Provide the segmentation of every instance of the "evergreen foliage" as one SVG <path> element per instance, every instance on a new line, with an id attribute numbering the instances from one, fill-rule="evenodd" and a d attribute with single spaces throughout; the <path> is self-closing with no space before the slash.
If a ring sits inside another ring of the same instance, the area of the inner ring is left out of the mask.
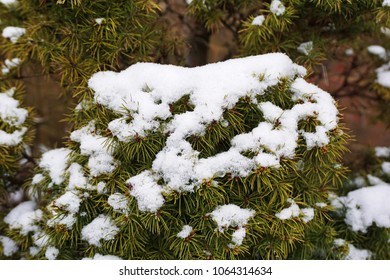
<path id="1" fill-rule="evenodd" d="M 336 226 L 339 230 L 341 238 L 356 246 L 369 252 L 371 252 L 371 259 L 390 259 L 390 248 L 389 244 L 390 232 L 389 228 L 373 223 L 365 230 L 360 229 L 360 230 L 353 229 L 346 219 L 346 213 L 349 211 L 353 211 L 353 207 L 348 206 L 348 201 L 342 200 L 340 205 L 338 205 L 338 199 L 335 199 L 335 203 L 337 211 L 333 214 L 336 222 Z M 365 168 L 360 168 L 350 179 L 341 190 L 341 195 L 346 196 L 356 190 L 367 189 L 369 190 L 378 186 L 383 186 L 390 187 L 390 149 L 387 147 L 377 147 L 374 149 L 369 149 L 364 156 L 363 160 L 366 164 Z M 371 203 L 379 203 L 374 201 Z M 348 243 L 343 244 L 347 245 Z"/>
<path id="2" fill-rule="evenodd" d="M 141 136 L 137 134 L 125 140 L 108 130 L 109 124 L 120 117 L 116 111 L 98 102 L 95 95 L 94 101 L 85 99 L 81 109 L 75 111 L 73 118 L 77 129 L 72 132 L 67 149 L 53 150 L 43 155 L 38 172 L 33 179 L 34 193 L 39 194 L 43 215 L 39 220 L 40 229 L 33 228 L 26 234 L 23 226 L 12 230 L 13 239 L 24 245 L 25 257 L 43 258 L 48 245 L 59 249 L 58 258 L 78 258 L 92 257 L 96 254 L 117 256 L 126 259 L 296 259 L 341 258 L 340 252 L 334 249 L 333 241 L 338 236 L 329 217 L 330 207 L 318 207 L 318 202 L 326 203 L 329 193 L 336 191 L 341 185 L 346 169 L 339 164 L 345 149 L 346 136 L 341 125 L 329 132 L 329 143 L 307 148 L 304 132 L 315 132 L 320 123 L 314 116 L 302 117 L 297 129 L 303 134 L 299 137 L 294 157 L 280 158 L 280 167 L 271 165 L 260 165 L 247 175 L 231 173 L 217 175 L 201 182 L 191 191 L 185 191 L 187 186 L 183 185 L 176 189 L 164 177 L 156 178 L 157 184 L 163 186 L 163 205 L 153 209 L 154 193 L 151 187 L 149 205 L 143 205 L 135 193 L 132 178 L 137 178 L 148 172 L 158 174 L 152 167 L 157 155 L 161 152 L 170 134 L 164 133 L 158 129 Z M 259 123 L 269 123 L 258 105 L 270 102 L 284 110 L 289 110 L 304 103 L 303 99 L 295 98 L 291 86 L 296 77 L 280 78 L 278 83 L 252 98 L 243 96 L 231 109 L 226 108 L 222 116 L 228 125 L 221 121 L 215 121 L 208 124 L 205 133 L 189 135 L 187 140 L 203 159 L 212 158 L 228 150 L 234 137 L 240 134 L 251 132 Z M 238 207 L 233 211 L 251 211 L 245 222 L 237 221 L 220 228 L 213 213 L 228 205 Z M 194 110 L 190 97 L 184 93 L 182 97 L 169 105 L 172 117 L 160 121 L 163 127 L 177 116 Z M 276 214 L 291 206 L 294 210 L 294 216 L 279 219 Z M 251 151 L 243 152 L 246 158 L 254 158 L 258 153 L 273 152 L 265 143 L 262 152 Z M 37 255 L 31 254 L 31 249 L 40 237 L 46 240 Z M 105 171 L 98 171 L 89 163 L 98 155 Z M 183 237 L 177 236 L 186 225 L 192 227 Z M 136 112 L 127 112 L 129 123 L 136 117 Z M 282 124 L 276 120 L 273 124 L 277 131 Z M 243 229 L 245 238 L 235 242 Z M 150 183 L 146 177 L 143 188 L 150 187 Z M 52 159 L 59 163 L 45 164 Z M 259 86 L 265 81 L 260 77 Z M 144 87 L 144 94 L 151 94 Z"/>
<path id="3" fill-rule="evenodd" d="M 0 4 L 1 29 L 11 26 L 25 28 L 17 35 L 0 37 L 0 55 L 10 60 L 18 57 L 22 62 L 20 67 L 1 77 L 0 93 L 15 87 L 14 98 L 21 100 L 23 86 L 14 82 L 19 78 L 17 70 L 29 64 L 40 64 L 45 74 L 54 76 L 66 92 L 78 97 L 80 102 L 68 119 L 73 127 L 65 148 L 54 149 L 43 154 L 32 178 L 26 185 L 30 200 L 20 203 L 15 209 L 0 210 L 0 256 L 7 258 L 44 259 L 73 259 L 92 258 L 98 255 L 128 259 L 340 259 L 351 256 L 351 245 L 373 252 L 366 257 L 389 259 L 389 229 L 373 225 L 364 232 L 354 231 L 346 221 L 346 209 L 338 208 L 327 200 L 334 194 L 345 197 L 359 186 L 345 187 L 347 168 L 341 164 L 348 137 L 341 120 L 334 128 L 324 133 L 329 142 L 314 139 L 311 144 L 307 133 L 319 133 L 318 127 L 323 125 L 315 112 L 302 116 L 297 124 L 299 135 L 293 157 L 278 157 L 278 164 L 260 164 L 247 174 L 223 173 L 197 181 L 188 173 L 188 181 L 178 186 L 155 167 L 156 158 L 166 147 L 172 132 L 167 129 L 176 117 L 197 110 L 191 92 L 179 92 L 181 97 L 169 102 L 169 117 L 160 115 L 152 120 L 158 126 L 134 135 L 125 129 L 139 116 L 137 110 L 130 108 L 123 101 L 119 109 L 108 106 L 111 96 L 106 101 L 97 99 L 98 92 L 89 79 L 97 72 L 108 70 L 118 72 L 137 62 L 150 61 L 164 63 L 175 50 L 175 42 L 168 38 L 159 18 L 158 5 L 152 0 L 123 1 L 47 0 L 20 1 L 8 6 Z M 188 8 L 189 14 L 196 16 L 210 32 L 222 27 L 232 30 L 240 48 L 237 57 L 280 51 L 287 53 L 294 61 L 305 66 L 311 74 L 315 66 L 330 56 L 337 45 L 363 45 L 366 37 L 381 39 L 383 28 L 389 26 L 389 6 L 382 7 L 383 1 L 298 0 L 280 1 L 192 0 Z M 261 123 L 272 125 L 272 131 L 283 129 L 282 116 L 273 119 L 260 104 L 267 104 L 286 112 L 299 105 L 319 102 L 309 93 L 297 98 L 294 83 L 301 79 L 297 73 L 278 78 L 277 84 L 268 84 L 269 73 L 254 73 L 259 86 L 267 85 L 258 92 L 243 92 L 231 107 L 223 107 L 222 118 L 203 123 L 205 133 L 190 133 L 185 139 L 198 160 L 207 160 L 230 150 L 237 136 L 250 133 Z M 0 145 L 0 191 L 6 196 L 21 185 L 12 186 L 12 179 L 24 145 L 32 137 L 30 129 L 15 146 Z M 261 144 L 258 150 L 242 150 L 239 155 L 252 160 L 263 153 L 275 160 L 275 150 Z M 156 89 L 148 81 L 147 75 L 141 71 L 137 77 L 143 82 L 142 95 L 154 96 Z M 138 186 L 150 189 L 151 200 L 141 201 Z M 0 119 L 0 130 L 11 134 L 16 129 Z M 387 87 L 375 85 L 382 99 L 387 100 Z M 388 174 L 375 168 L 374 174 L 388 179 Z M 132 92 L 125 87 L 116 93 L 128 96 Z M 219 214 L 226 213 L 241 216 L 235 220 Z M 113 123 L 119 120 L 119 129 L 112 129 Z M 155 104 L 160 105 L 163 101 L 153 96 Z M 168 163 L 181 168 L 180 161 Z M 162 78 L 169 71 L 161 68 Z M 173 84 L 167 76 L 167 87 Z"/>

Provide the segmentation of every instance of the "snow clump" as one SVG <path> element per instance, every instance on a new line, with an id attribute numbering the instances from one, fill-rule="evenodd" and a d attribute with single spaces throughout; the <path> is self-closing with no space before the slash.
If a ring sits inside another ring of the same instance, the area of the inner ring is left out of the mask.
<path id="1" fill-rule="evenodd" d="M 136 197 L 140 211 L 156 212 L 164 203 L 163 193 L 178 192 L 192 192 L 205 181 L 230 173 L 234 176 L 246 176 L 259 167 L 280 168 L 280 158 L 294 158 L 299 136 L 305 138 L 308 149 L 325 146 L 329 143 L 328 133 L 337 127 L 338 113 L 335 102 L 329 94 L 301 78 L 307 72 L 304 68 L 295 64 L 284 54 L 275 53 L 236 59 L 194 68 L 185 68 L 177 66 L 148 63 L 138 63 L 119 73 L 109 71 L 99 72 L 93 75 L 89 81 L 89 86 L 94 92 L 94 102 L 111 110 L 119 116 L 109 122 L 107 128 L 118 141 L 127 143 L 160 131 L 168 135 L 165 145 L 153 160 L 151 169 L 145 171 L 128 179 L 132 196 Z M 199 158 L 199 151 L 194 150 L 188 140 L 189 136 L 200 136 L 204 134 L 211 123 L 227 124 L 223 112 L 234 107 L 239 100 L 245 97 L 250 98 L 261 110 L 266 121 L 261 122 L 252 131 L 234 136 L 231 141 L 231 149 L 207 158 Z M 99 135 L 92 123 L 72 133 L 70 139 L 80 143 L 81 153 L 93 157 L 97 154 L 102 154 L 106 160 L 104 166 L 92 175 L 112 172 L 116 164 L 112 157 L 112 151 L 116 147 L 105 145 L 107 139 Z M 281 78 L 291 79 L 292 100 L 297 103 L 292 108 L 285 110 L 269 102 L 257 102 L 256 97 L 263 95 L 268 88 L 277 85 Z M 177 115 L 170 111 L 171 104 L 186 96 L 194 109 Z M 317 118 L 319 124 L 314 132 L 298 131 L 298 121 L 309 117 Z M 252 158 L 243 155 L 246 151 L 258 154 Z M 89 168 L 93 170 L 96 166 L 89 163 Z M 275 130 L 275 122 L 280 124 Z"/>
<path id="2" fill-rule="evenodd" d="M 286 9 L 282 2 L 278 0 L 272 0 L 271 4 L 270 5 L 270 11 L 276 15 L 277 16 L 283 15 L 285 13 L 285 9 Z"/>
<path id="3" fill-rule="evenodd" d="M 19 107 L 19 101 L 13 98 L 15 92 L 15 88 L 12 88 L 4 92 L 0 92 L 0 121 L 5 123 L 9 125 L 13 130 L 13 132 L 8 132 L 0 129 L 0 145 L 11 146 L 15 146 L 21 143 L 24 135 L 27 131 L 27 128 L 23 126 L 27 118 L 28 114 L 27 110 Z"/>
<path id="4" fill-rule="evenodd" d="M 368 228 L 374 224 L 378 227 L 386 228 L 390 228 L 390 205 L 389 201 L 390 195 L 390 184 L 382 183 L 383 184 L 369 187 L 365 187 L 349 192 L 347 196 L 336 198 L 332 201 L 332 205 L 337 209 L 344 207 L 346 208 L 345 219 L 346 224 L 350 225 L 353 231 L 366 233 Z"/>
<path id="5" fill-rule="evenodd" d="M 26 29 L 24 28 L 11 26 L 7 26 L 9 27 L 4 28 L 2 34 L 3 37 L 9 39 L 12 43 L 16 43 L 20 37 L 24 35 L 26 33 Z"/>
<path id="6" fill-rule="evenodd" d="M 251 24 L 254 25 L 261 26 L 265 20 L 265 19 L 264 15 L 258 15 L 260 16 L 256 16 L 253 20 Z"/>

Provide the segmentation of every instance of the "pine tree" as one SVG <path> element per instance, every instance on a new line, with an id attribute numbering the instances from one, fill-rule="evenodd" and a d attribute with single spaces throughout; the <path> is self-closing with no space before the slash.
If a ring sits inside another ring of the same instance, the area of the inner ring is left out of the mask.
<path id="1" fill-rule="evenodd" d="M 345 148 L 346 135 L 337 123 L 339 117 L 334 102 L 328 94 L 308 84 L 301 77 L 305 71 L 280 54 L 233 61 L 188 71 L 178 68 L 148 64 L 136 64 L 117 76 L 112 72 L 97 73 L 88 83 L 94 91 L 94 99 L 84 101 L 73 117 L 77 129 L 71 133 L 68 147 L 46 152 L 39 163 L 40 169 L 33 179 L 34 193 L 40 193 L 39 204 L 48 206 L 38 209 L 28 201 L 21 205 L 31 217 L 30 223 L 13 226 L 14 239 L 31 247 L 24 247 L 28 257 L 48 257 L 54 249 L 58 258 L 78 258 L 93 257 L 97 254 L 130 259 L 240 259 L 336 258 L 340 256 L 332 248 L 336 233 L 329 219 L 329 207 L 323 207 L 329 194 L 341 184 L 346 169 L 339 164 Z M 215 96 L 226 103 L 218 116 L 219 101 L 197 101 L 205 93 L 198 93 L 196 87 L 200 82 L 207 82 L 202 91 L 213 90 Z M 200 121 L 202 128 L 193 128 L 185 125 L 209 114 L 214 117 Z M 226 87 L 225 83 L 240 75 L 244 81 L 237 80 Z M 230 87 L 236 87 L 240 92 L 231 92 Z M 159 79 L 154 73 L 165 73 Z M 193 88 L 193 92 L 184 91 L 186 87 Z M 29 237 L 36 246 L 26 242 Z M 7 219 L 12 229 L 12 218 Z M 210 76 L 211 82 L 203 80 Z M 31 226 L 37 222 L 41 227 Z"/>
<path id="2" fill-rule="evenodd" d="M 40 64 L 44 74 L 55 76 L 64 89 L 80 101 L 69 119 L 73 126 L 66 147 L 52 150 L 43 154 L 27 187 L 30 199 L 4 214 L 1 243 L 4 256 L 38 259 L 122 258 L 127 259 L 333 259 L 348 258 L 352 247 L 348 243 L 371 250 L 377 258 L 389 258 L 382 246 L 389 229 L 370 227 L 368 233 L 355 233 L 342 214 L 334 212 L 336 197 L 331 206 L 328 201 L 334 193 L 345 196 L 343 186 L 347 169 L 341 163 L 348 138 L 335 102 L 327 93 L 303 80 L 307 73 L 282 53 L 239 59 L 193 69 L 135 62 L 143 61 L 166 62 L 175 49 L 175 43 L 168 38 L 158 16 L 158 5 L 148 0 L 111 2 L 74 0 L 48 1 L 18 1 L 11 5 L 1 7 L 2 27 L 14 26 L 1 39 L 0 53 L 9 59 L 19 58 L 25 64 Z M 357 34 L 380 34 L 380 28 L 387 25 L 388 9 L 383 1 L 261 1 L 192 0 L 188 11 L 199 18 L 211 32 L 222 26 L 232 31 L 239 46 L 237 56 L 255 55 L 275 51 L 287 52 L 294 62 L 305 65 L 311 74 L 315 65 L 330 55 L 334 44 L 346 41 L 360 44 Z M 374 237 L 379 237 L 368 246 L 361 242 Z M 16 257 L 16 245 L 20 248 Z"/>

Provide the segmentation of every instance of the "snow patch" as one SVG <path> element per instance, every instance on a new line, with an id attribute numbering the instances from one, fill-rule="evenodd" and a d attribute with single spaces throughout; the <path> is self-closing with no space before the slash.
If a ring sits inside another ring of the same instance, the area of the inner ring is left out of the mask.
<path id="1" fill-rule="evenodd" d="M 370 187 L 366 187 L 349 192 L 347 196 L 337 198 L 332 204 L 337 208 L 346 207 L 345 222 L 352 227 L 352 231 L 360 231 L 364 233 L 368 230 L 366 229 L 375 223 L 376 226 L 386 228 L 390 228 L 390 206 L 389 202 L 390 198 L 390 185 L 385 183 L 384 184 Z"/>
<path id="2" fill-rule="evenodd" d="M 48 172 L 51 179 L 56 185 L 60 185 L 64 181 L 65 177 L 65 171 L 67 167 L 67 160 L 71 150 L 66 148 L 60 148 L 58 149 L 54 149 L 44 153 L 41 158 L 39 165 L 42 169 Z"/>
<path id="3" fill-rule="evenodd" d="M 282 2 L 278 0 L 272 0 L 271 4 L 270 5 L 270 11 L 276 15 L 277 16 L 283 15 L 285 13 L 285 9 L 286 9 Z"/>
<path id="4" fill-rule="evenodd" d="M 253 19 L 251 24 L 254 25 L 260 26 L 264 23 L 265 19 L 265 16 L 264 15 L 261 15 L 257 16 Z"/>
<path id="5" fill-rule="evenodd" d="M 97 253 L 91 258 L 84 258 L 81 260 L 122 260 L 121 258 L 113 255 L 102 255 L 98 253 Z"/>
<path id="6" fill-rule="evenodd" d="M 290 207 L 284 209 L 280 212 L 274 215 L 278 218 L 282 220 L 289 219 L 296 217 L 301 217 L 302 221 L 306 223 L 310 221 L 314 218 L 314 209 L 312 208 L 306 208 L 300 209 L 293 199 L 288 199 L 288 202 L 291 204 Z"/>
<path id="7" fill-rule="evenodd" d="M 69 138 L 73 141 L 80 143 L 80 148 L 82 156 L 83 155 L 89 156 L 88 165 L 90 172 L 90 174 L 94 177 L 104 174 L 109 174 L 115 169 L 117 164 L 112 156 L 113 148 L 108 146 L 108 138 L 100 136 L 95 134 L 95 124 L 93 120 L 89 124 L 79 129 L 72 132 Z"/>
<path id="8" fill-rule="evenodd" d="M 138 208 L 142 211 L 156 212 L 163 204 L 165 202 L 164 198 L 162 194 L 163 188 L 157 184 L 156 177 L 152 175 L 150 171 L 145 171 L 131 178 L 125 182 L 129 185 L 131 190 L 129 194 L 136 198 L 138 204 Z"/>
<path id="9" fill-rule="evenodd" d="M 119 193 L 114 193 L 108 197 L 108 203 L 114 210 L 115 211 L 121 213 L 125 213 L 125 215 L 128 211 L 128 200 L 123 194 Z"/>
<path id="10" fill-rule="evenodd" d="M 372 45 L 368 47 L 367 48 L 368 52 L 372 54 L 377 56 L 382 59 L 385 60 L 388 58 L 387 52 L 385 48 L 381 46 L 377 45 Z"/>
<path id="11" fill-rule="evenodd" d="M 24 35 L 26 33 L 26 29 L 24 28 L 11 26 L 7 26 L 9 27 L 4 28 L 2 32 L 2 36 L 5 38 L 9 39 L 12 43 L 16 43 L 20 37 Z"/>
<path id="12" fill-rule="evenodd" d="M 232 204 L 226 204 L 228 205 L 219 206 L 212 212 L 210 214 L 211 218 L 217 223 L 219 232 L 223 232 L 227 227 L 242 227 L 247 224 L 249 219 L 253 217 L 255 213 L 255 211 L 251 209 L 243 209 L 236 205 Z"/>
<path id="13" fill-rule="evenodd" d="M 192 227 L 188 225 L 184 225 L 182 229 L 177 235 L 177 237 L 184 239 L 188 237 L 191 233 L 193 229 Z"/>
<path id="14" fill-rule="evenodd" d="M 57 248 L 50 246 L 46 249 L 45 256 L 48 260 L 55 260 L 57 257 L 59 253 L 59 250 Z"/>
<path id="15" fill-rule="evenodd" d="M 4 236 L 0 236 L 0 242 L 2 246 L 2 251 L 4 256 L 9 257 L 10 257 L 18 251 L 18 247 L 16 243 L 11 239 L 8 237 Z"/>
<path id="16" fill-rule="evenodd" d="M 26 201 L 21 203 L 10 211 L 6 217 L 4 218 L 4 222 L 8 224 L 11 229 L 15 229 L 19 230 L 21 235 L 25 236 L 29 233 L 38 231 L 39 227 L 35 224 L 42 219 L 43 213 L 40 209 L 35 210 L 37 205 L 35 201 Z"/>
<path id="17" fill-rule="evenodd" d="M 82 239 L 87 241 L 91 245 L 99 247 L 101 244 L 101 240 L 106 240 L 106 241 L 114 239 L 115 235 L 119 232 L 119 228 L 115 225 L 112 219 L 108 216 L 101 214 L 94 219 L 91 223 L 83 227 L 81 234 L 82 235 Z"/>
<path id="18" fill-rule="evenodd" d="M 4 65 L 1 70 L 3 75 L 5 75 L 9 73 L 11 69 L 17 67 L 20 63 L 21 62 L 19 58 L 14 58 L 12 59 L 7 59 L 4 61 Z"/>
<path id="19" fill-rule="evenodd" d="M 312 41 L 308 41 L 308 42 L 301 43 L 297 48 L 297 51 L 307 56 L 312 51 L 313 47 L 313 43 Z"/>

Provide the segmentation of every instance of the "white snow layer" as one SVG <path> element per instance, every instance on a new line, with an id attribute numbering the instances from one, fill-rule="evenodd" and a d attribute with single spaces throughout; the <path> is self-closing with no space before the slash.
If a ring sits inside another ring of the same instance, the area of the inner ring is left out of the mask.
<path id="1" fill-rule="evenodd" d="M 9 6 L 13 5 L 17 3 L 17 0 L 0 0 L 0 3 L 5 4 L 3 5 Z"/>
<path id="2" fill-rule="evenodd" d="M 376 157 L 383 158 L 390 157 L 390 147 L 376 147 L 375 150 Z"/>
<path id="3" fill-rule="evenodd" d="M 122 260 L 121 258 L 116 256 L 110 255 L 102 255 L 97 253 L 91 258 L 84 258 L 81 260 Z"/>
<path id="4" fill-rule="evenodd" d="M 361 249 L 356 248 L 354 245 L 350 244 L 348 244 L 348 253 L 345 257 L 344 259 L 347 260 L 364 260 L 369 259 L 372 255 L 372 254 L 369 250 Z M 334 242 L 335 246 L 339 247 L 344 246 L 345 246 L 346 242 L 344 239 L 335 239 Z"/>
<path id="5" fill-rule="evenodd" d="M 306 42 L 302 43 L 298 46 L 297 51 L 307 56 L 312 50 L 313 48 L 313 42 L 311 41 Z"/>
<path id="6" fill-rule="evenodd" d="M 6 217 L 4 218 L 4 222 L 8 224 L 11 229 L 15 229 L 19 230 L 21 235 L 26 236 L 30 232 L 36 232 L 40 228 L 35 224 L 42 219 L 43 213 L 42 211 L 38 209 L 36 211 L 36 202 L 32 201 L 27 201 L 21 203 L 10 211 Z"/>
<path id="7" fill-rule="evenodd" d="M 251 24 L 254 25 L 261 26 L 265 20 L 265 16 L 263 15 L 258 15 L 260 16 L 256 16 L 253 20 Z"/>
<path id="8" fill-rule="evenodd" d="M 367 49 L 369 53 L 376 55 L 380 58 L 384 60 L 386 60 L 388 57 L 387 52 L 385 48 L 379 45 L 370 45 Z"/>
<path id="9" fill-rule="evenodd" d="M 270 5 L 270 11 L 276 15 L 277 16 L 283 15 L 285 12 L 285 7 L 281 1 L 277 0 L 273 0 Z"/>
<path id="10" fill-rule="evenodd" d="M 50 246 L 46 249 L 45 256 L 48 260 L 55 260 L 57 257 L 59 253 L 59 250 L 57 248 Z"/>
<path id="11" fill-rule="evenodd" d="M 4 28 L 2 32 L 2 36 L 5 38 L 9 39 L 12 43 L 16 43 L 19 38 L 25 34 L 26 30 L 25 28 L 11 26 L 7 26 L 9 27 Z"/>
<path id="12" fill-rule="evenodd" d="M 70 149 L 64 148 L 60 148 L 58 149 L 54 149 L 44 153 L 41 158 L 39 165 L 42 169 L 48 172 L 51 179 L 55 184 L 59 185 L 64 181 L 65 177 L 65 171 L 67 167 L 67 159 L 71 151 Z"/>
<path id="13" fill-rule="evenodd" d="M 11 59 L 5 59 L 4 64 L 4 65 L 1 70 L 4 75 L 9 73 L 12 68 L 17 67 L 20 63 L 21 62 L 19 58 L 15 58 Z"/>
<path id="14" fill-rule="evenodd" d="M 73 131 L 70 136 L 70 140 L 80 143 L 80 148 L 82 156 L 83 155 L 89 156 L 88 165 L 90 170 L 90 174 L 95 177 L 103 174 L 110 173 L 116 168 L 116 163 L 112 155 L 112 149 L 108 148 L 107 142 L 108 138 L 97 135 L 95 135 L 95 125 L 93 120 L 88 125 L 83 127 L 78 130 Z"/>
<path id="15" fill-rule="evenodd" d="M 182 229 L 177 235 L 177 237 L 184 239 L 188 237 L 191 233 L 193 229 L 192 227 L 188 225 L 184 225 Z"/>
<path id="16" fill-rule="evenodd" d="M 251 209 L 243 209 L 236 205 L 232 204 L 228 204 L 226 205 L 218 206 L 210 215 L 213 220 L 217 223 L 219 232 L 222 232 L 229 227 L 237 227 L 236 231 L 232 235 L 232 242 L 229 246 L 233 248 L 241 245 L 246 235 L 246 231 L 245 227 L 249 219 L 255 215 L 255 211 Z"/>
<path id="17" fill-rule="evenodd" d="M 23 137 L 27 130 L 27 128 L 22 126 L 27 118 L 28 112 L 25 108 L 19 108 L 19 101 L 13 98 L 14 93 L 16 89 L 12 88 L 4 92 L 0 92 L 0 120 L 15 129 L 12 133 L 7 133 L 6 131 L 0 130 L 0 145 L 13 146 L 17 145 L 21 142 Z"/>
<path id="18" fill-rule="evenodd" d="M 332 201 L 332 205 L 337 208 L 346 207 L 345 222 L 352 227 L 352 230 L 366 232 L 368 227 L 372 226 L 374 222 L 377 227 L 390 228 L 390 184 L 383 183 L 383 184 L 370 187 L 365 187 L 349 192 L 347 196 L 338 198 Z"/>
<path id="19" fill-rule="evenodd" d="M 4 256 L 9 257 L 11 256 L 18 251 L 18 247 L 16 243 L 13 240 L 8 237 L 4 236 L 0 236 L 0 242 L 2 246 L 2 251 Z"/>
<path id="20" fill-rule="evenodd" d="M 119 141 L 130 142 L 136 137 L 145 137 L 160 130 L 168 134 L 166 145 L 156 156 L 150 169 L 127 180 L 132 186 L 131 196 L 136 197 L 140 210 L 155 212 L 164 202 L 162 192 L 179 191 L 192 191 L 204 181 L 230 173 L 235 176 L 246 176 L 258 167 L 280 167 L 280 157 L 294 158 L 298 138 L 301 134 L 306 141 L 308 149 L 327 145 L 329 141 L 328 132 L 336 128 L 338 120 L 338 112 L 334 101 L 330 95 L 301 78 L 307 72 L 304 68 L 295 64 L 284 54 L 275 53 L 236 59 L 194 68 L 185 68 L 176 66 L 147 63 L 138 63 L 119 73 L 108 71 L 95 73 L 89 81 L 90 88 L 94 90 L 94 102 L 108 108 L 122 116 L 109 122 L 108 128 Z M 199 158 L 199 152 L 193 149 L 187 138 L 192 135 L 199 136 L 205 133 L 208 126 L 214 121 L 226 126 L 223 114 L 228 108 L 233 108 L 240 98 L 249 97 L 256 103 L 255 97 L 264 94 L 266 89 L 277 84 L 282 77 L 292 80 L 291 89 L 293 93 L 293 99 L 297 104 L 290 109 L 284 110 L 269 102 L 258 104 L 266 120 L 249 132 L 235 136 L 231 142 L 232 146 L 229 150 L 208 158 Z M 105 145 L 106 139 L 95 134 L 93 122 L 87 126 L 72 133 L 71 139 L 80 143 L 81 153 L 88 155 L 92 158 L 96 153 L 104 155 L 107 164 L 94 173 L 111 172 L 116 165 L 111 155 L 113 147 L 109 148 Z M 194 110 L 172 116 L 170 105 L 187 95 Z M 319 122 L 315 132 L 298 131 L 298 121 L 309 117 L 315 117 Z M 246 151 L 256 152 L 257 156 L 250 158 L 241 155 Z M 164 186 L 156 184 L 162 179 Z M 276 120 L 280 125 L 275 127 Z M 95 167 L 89 164 L 90 169 Z"/>
<path id="21" fill-rule="evenodd" d="M 97 217 L 89 224 L 83 227 L 81 234 L 82 234 L 82 239 L 87 241 L 90 244 L 99 247 L 101 240 L 110 240 L 114 239 L 115 235 L 118 233 L 119 229 L 114 223 L 112 219 L 108 216 L 102 214 Z"/>
<path id="22" fill-rule="evenodd" d="M 115 211 L 121 213 L 127 213 L 128 207 L 128 201 L 126 197 L 123 194 L 119 193 L 115 193 L 111 195 L 110 195 L 108 199 L 108 203 L 114 210 Z"/>
<path id="23" fill-rule="evenodd" d="M 298 205 L 296 204 L 294 200 L 288 198 L 288 202 L 291 204 L 290 207 L 284 209 L 280 212 L 274 215 L 281 220 L 290 219 L 294 217 L 299 217 L 306 223 L 310 221 L 314 218 L 314 209 L 312 208 L 308 208 L 300 209 Z"/>
<path id="24" fill-rule="evenodd" d="M 247 224 L 249 219 L 254 216 L 255 212 L 254 210 L 240 208 L 239 206 L 232 204 L 226 204 L 228 205 L 219 206 L 212 212 L 210 214 L 211 218 L 217 223 L 219 231 L 223 232 L 226 228 L 231 227 L 237 227 L 241 228 Z"/>

